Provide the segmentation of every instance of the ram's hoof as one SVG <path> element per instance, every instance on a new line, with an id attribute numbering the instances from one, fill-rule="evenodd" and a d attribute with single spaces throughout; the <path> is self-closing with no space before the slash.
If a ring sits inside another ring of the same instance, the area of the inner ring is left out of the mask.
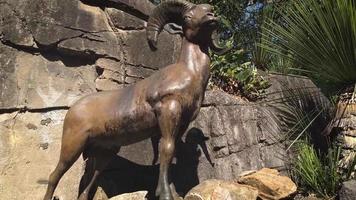
<path id="1" fill-rule="evenodd" d="M 174 200 L 173 196 L 169 193 L 167 194 L 161 194 L 159 198 L 159 200 Z"/>
<path id="2" fill-rule="evenodd" d="M 158 185 L 155 192 L 156 197 L 160 196 L 161 192 L 161 188 L 160 185 Z"/>

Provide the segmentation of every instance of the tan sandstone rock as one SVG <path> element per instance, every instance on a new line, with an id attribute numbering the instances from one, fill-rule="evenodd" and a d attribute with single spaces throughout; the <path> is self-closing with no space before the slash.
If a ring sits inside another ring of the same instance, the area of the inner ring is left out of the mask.
<path id="1" fill-rule="evenodd" d="M 98 187 L 95 194 L 93 198 L 93 200 L 107 200 L 109 199 L 104 190 L 100 187 Z"/>
<path id="2" fill-rule="evenodd" d="M 243 200 L 256 200 L 258 195 L 258 190 L 252 187 L 246 185 L 242 185 L 237 183 L 221 180 L 211 179 L 213 180 L 208 180 L 203 182 L 194 188 L 190 191 L 188 193 L 184 199 L 187 200 Z"/>
<path id="3" fill-rule="evenodd" d="M 146 191 L 140 191 L 136 192 L 123 194 L 110 198 L 109 200 L 146 200 L 146 196 L 148 192 Z"/>
<path id="4" fill-rule="evenodd" d="M 255 173 L 245 176 L 239 179 L 238 182 L 244 184 L 257 188 L 259 191 L 259 197 L 264 200 L 273 200 L 282 199 L 287 197 L 296 192 L 297 187 L 293 181 L 288 177 L 279 175 L 278 170 L 265 168 Z"/>
<path id="5" fill-rule="evenodd" d="M 51 172 L 56 166 L 59 156 L 59 151 L 61 143 L 62 130 L 62 126 L 66 110 L 58 110 L 44 113 L 24 112 L 17 112 L 6 115 L 1 115 L 0 120 L 0 200 L 34 199 L 43 199 L 47 186 L 48 177 Z M 84 166 L 83 159 L 79 159 L 63 177 L 59 183 L 54 195 L 63 200 L 77 199 L 80 180 L 83 173 Z"/>

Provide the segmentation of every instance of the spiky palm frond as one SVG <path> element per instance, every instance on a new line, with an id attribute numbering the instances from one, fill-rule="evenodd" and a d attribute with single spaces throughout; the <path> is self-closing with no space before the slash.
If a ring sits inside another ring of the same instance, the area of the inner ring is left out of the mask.
<path id="1" fill-rule="evenodd" d="M 273 20 L 269 20 L 264 27 L 263 33 L 268 35 L 266 38 L 273 38 L 263 41 L 263 47 L 272 53 L 285 57 L 292 58 L 297 66 L 311 73 L 321 83 L 325 86 L 332 86 L 345 87 L 351 85 L 356 82 L 356 12 L 354 0 L 294 0 L 288 8 L 281 14 L 283 17 L 283 23 L 278 23 Z"/>
<path id="2" fill-rule="evenodd" d="M 289 149 L 299 140 L 307 137 L 312 139 L 315 138 L 320 144 L 316 146 L 324 146 L 327 141 L 321 142 L 322 137 L 321 133 L 329 121 L 331 117 L 330 115 L 332 107 L 330 103 L 317 88 L 313 87 L 308 88 L 303 86 L 291 88 L 285 87 L 280 91 L 280 98 L 273 99 L 268 102 L 268 105 L 272 107 L 276 110 L 277 116 L 275 116 L 284 128 L 281 131 L 285 141 L 291 141 L 287 148 Z"/>

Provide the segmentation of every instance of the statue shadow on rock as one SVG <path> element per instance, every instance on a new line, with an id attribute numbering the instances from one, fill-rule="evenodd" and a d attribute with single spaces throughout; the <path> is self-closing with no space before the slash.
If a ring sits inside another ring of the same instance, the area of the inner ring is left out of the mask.
<path id="1" fill-rule="evenodd" d="M 103 189 L 109 198 L 115 196 L 122 194 L 145 190 L 148 191 L 148 200 L 156 200 L 155 191 L 158 182 L 159 166 L 156 162 L 158 159 L 158 153 L 159 137 L 152 139 L 152 142 L 154 153 L 153 165 L 141 165 L 133 162 L 120 156 L 116 156 L 98 178 L 97 184 L 90 193 L 91 199 L 99 186 Z M 171 182 L 174 184 L 176 191 L 179 195 L 184 197 L 190 189 L 199 184 L 198 171 L 199 158 L 203 152 L 211 165 L 212 164 L 205 142 L 209 138 L 204 136 L 203 132 L 199 129 L 195 128 L 191 128 L 187 133 L 184 141 L 181 139 L 177 140 L 176 149 L 176 155 L 170 168 Z M 87 164 L 85 172 L 81 180 L 81 184 L 85 178 L 91 177 L 90 170 L 90 164 Z M 79 192 L 84 189 L 80 186 Z"/>

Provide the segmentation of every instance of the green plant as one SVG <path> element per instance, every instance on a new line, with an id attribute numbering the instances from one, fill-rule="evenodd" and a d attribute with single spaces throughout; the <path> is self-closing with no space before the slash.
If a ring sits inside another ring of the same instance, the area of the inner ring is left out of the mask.
<path id="1" fill-rule="evenodd" d="M 262 23 L 260 32 L 260 36 L 255 45 L 255 49 L 253 52 L 252 61 L 261 69 L 267 69 L 268 71 L 281 73 L 284 74 L 293 74 L 291 73 L 297 74 L 293 70 L 294 66 L 293 65 L 294 63 L 292 59 L 290 54 L 286 56 L 280 56 L 279 54 L 273 53 L 266 48 L 265 48 L 270 42 L 274 40 L 273 35 L 266 33 L 266 27 L 268 27 L 268 31 L 271 32 L 270 28 L 274 28 L 269 26 L 269 20 L 273 20 L 275 23 L 282 24 L 284 23 L 281 16 L 281 12 L 276 11 L 285 11 L 288 4 L 284 0 L 284 3 L 276 4 L 271 4 L 267 6 L 263 11 L 263 19 L 264 19 Z"/>
<path id="2" fill-rule="evenodd" d="M 286 162 L 290 164 L 290 172 L 298 187 L 306 192 L 318 194 L 326 198 L 333 196 L 335 188 L 333 185 L 338 185 L 338 180 L 330 179 L 325 178 L 325 175 L 330 176 L 325 164 L 328 164 L 322 156 L 328 154 L 328 138 L 321 135 L 321 133 L 330 119 L 330 109 L 331 105 L 326 98 L 322 96 L 320 92 L 317 88 L 313 87 L 308 88 L 302 85 L 293 88 L 285 87 L 278 94 L 279 98 L 273 99 L 268 102 L 276 111 L 274 116 L 283 128 L 277 131 L 282 132 L 282 138 L 276 138 L 280 141 L 285 141 L 287 151 L 291 153 L 292 159 L 288 156 Z M 328 182 L 327 185 L 323 182 Z"/>
<path id="3" fill-rule="evenodd" d="M 277 13 L 282 17 L 277 20 L 271 17 L 264 25 L 262 31 L 261 47 L 269 53 L 268 68 L 274 70 L 310 76 L 329 96 L 333 97 L 356 83 L 356 12 L 354 0 L 293 0 Z M 348 177 L 355 164 L 353 162 L 346 174 L 338 173 L 338 166 L 340 149 L 335 147 L 330 137 L 325 137 L 328 145 L 325 150 L 316 144 L 319 140 L 313 137 L 322 138 L 321 134 L 332 117 L 323 117 L 324 113 L 331 114 L 328 110 L 329 105 L 323 106 L 313 106 L 305 100 L 312 99 L 314 95 L 298 94 L 294 91 L 285 95 L 277 107 L 281 112 L 279 118 L 286 123 L 285 138 L 289 142 L 288 149 L 295 146 L 297 158 L 291 161 L 292 173 L 298 184 L 308 191 L 316 193 L 325 198 L 330 198 L 334 197 L 339 186 L 340 181 L 345 180 L 340 177 Z"/>
<path id="4" fill-rule="evenodd" d="M 246 97 L 251 100 L 255 100 L 261 97 L 265 89 L 269 87 L 269 83 L 262 76 L 258 74 L 257 68 L 250 62 L 240 63 L 244 60 L 240 57 L 244 57 L 245 52 L 241 50 L 234 50 L 234 53 L 230 53 L 223 56 L 215 56 L 212 63 L 213 79 L 214 84 L 218 86 L 227 92 L 235 94 L 240 94 Z"/>
<path id="5" fill-rule="evenodd" d="M 284 128 L 280 130 L 284 136 L 283 138 L 275 138 L 279 140 L 274 142 L 285 141 L 287 150 L 292 153 L 294 159 L 285 160 L 291 165 L 290 171 L 293 178 L 296 182 L 298 186 L 308 193 L 314 193 L 326 199 L 332 199 L 336 194 L 341 182 L 349 179 L 356 166 L 356 158 L 349 161 L 345 169 L 340 168 L 339 164 L 341 148 L 337 145 L 336 141 L 332 141 L 330 137 L 321 135 L 332 116 L 332 110 L 333 104 L 328 102 L 326 98 L 320 95 L 320 91 L 315 88 L 310 88 L 302 87 L 300 88 L 284 88 L 280 93 L 281 98 L 272 99 L 268 103 L 278 111 L 274 116 L 280 123 L 284 125 Z"/>
<path id="6" fill-rule="evenodd" d="M 242 20 L 246 11 L 246 7 L 248 6 L 249 0 L 193 0 L 190 2 L 199 3 L 206 3 L 211 4 L 214 8 L 214 12 L 218 15 L 222 22 L 220 27 L 224 33 L 223 35 L 233 38 L 235 45 L 240 46 L 237 48 L 243 48 L 247 49 L 247 47 L 254 43 L 256 38 L 258 28 L 250 28 L 253 26 L 246 26 L 244 21 Z M 258 18 L 258 13 L 256 13 L 254 17 Z M 248 59 L 247 57 L 244 59 Z"/>
<path id="7" fill-rule="evenodd" d="M 330 148 L 326 154 L 323 154 L 315 150 L 315 149 L 307 139 L 306 141 L 299 143 L 297 148 L 298 150 L 298 156 L 293 162 L 292 174 L 294 178 L 305 191 L 311 191 L 327 199 L 331 199 L 335 197 L 340 184 L 341 177 L 338 173 L 338 164 L 340 156 L 340 148 Z"/>
<path id="8" fill-rule="evenodd" d="M 322 0 L 318 1 L 312 0 L 294 0 L 283 11 L 279 11 L 283 19 L 283 23 L 279 23 L 272 19 L 268 20 L 263 31 L 267 38 L 264 42 L 263 47 L 271 53 L 284 58 L 292 59 L 296 68 L 299 68 L 299 72 L 307 75 L 313 77 L 322 88 L 327 88 L 330 94 L 330 87 L 334 87 L 332 93 L 341 89 L 348 87 L 356 82 L 356 12 L 354 0 Z"/>
<path id="9" fill-rule="evenodd" d="M 262 37 L 258 33 L 265 18 L 272 15 L 274 19 L 278 19 L 280 15 L 274 15 L 274 6 L 285 4 L 286 0 L 278 1 L 278 3 L 268 3 L 265 1 L 255 1 L 251 5 L 251 1 L 247 0 L 194 0 L 191 2 L 200 3 L 208 3 L 214 6 L 215 11 L 222 20 L 220 31 L 224 39 L 230 36 L 229 44 L 233 47 L 232 51 L 221 57 L 216 56 L 212 56 L 213 64 L 212 70 L 213 74 L 213 83 L 229 93 L 240 94 L 251 100 L 254 100 L 261 97 L 264 91 L 269 85 L 267 81 L 263 77 L 259 75 L 258 70 L 266 70 L 266 65 L 271 57 L 269 52 L 257 45 Z M 283 60 L 279 57 L 274 59 L 280 61 L 275 63 L 274 67 L 288 63 L 286 59 Z"/>
<path id="10" fill-rule="evenodd" d="M 310 138 L 320 144 L 316 146 L 325 146 L 327 142 L 325 137 L 321 137 L 321 133 L 325 127 L 329 122 L 331 118 L 331 111 L 333 106 L 320 92 L 316 87 L 306 87 L 301 85 L 299 86 L 295 86 L 291 88 L 286 86 L 282 86 L 282 90 L 275 93 L 278 93 L 277 98 L 271 99 L 267 102 L 269 106 L 273 107 L 276 111 L 275 118 L 280 122 L 283 129 L 281 131 L 284 137 L 282 140 L 288 141 L 290 142 L 287 147 L 287 151 L 296 143 L 300 140 L 305 140 L 306 138 Z"/>

